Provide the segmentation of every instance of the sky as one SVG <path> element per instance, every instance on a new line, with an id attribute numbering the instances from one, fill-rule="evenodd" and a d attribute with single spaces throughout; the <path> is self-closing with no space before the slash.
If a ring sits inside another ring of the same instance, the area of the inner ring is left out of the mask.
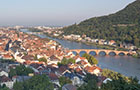
<path id="1" fill-rule="evenodd" d="M 112 13 L 114 13 L 122 9 L 130 3 L 136 0 L 0 0 L 0 26 L 13 26 L 17 25 L 30 26 L 40 26 L 38 25 L 45 26 L 67 26 L 75 23 L 79 23 L 79 22 L 89 18 L 94 17 L 111 14 Z"/>

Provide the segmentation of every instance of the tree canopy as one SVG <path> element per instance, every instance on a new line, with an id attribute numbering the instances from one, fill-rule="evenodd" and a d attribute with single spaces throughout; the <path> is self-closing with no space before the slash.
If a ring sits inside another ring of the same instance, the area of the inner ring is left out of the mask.
<path id="1" fill-rule="evenodd" d="M 61 62 L 57 64 L 59 65 L 57 66 L 66 65 L 70 63 L 75 63 L 75 60 L 73 58 L 67 59 L 68 58 L 63 58 Z"/>
<path id="2" fill-rule="evenodd" d="M 112 79 L 112 81 L 107 81 L 107 83 L 102 83 L 101 85 L 97 83 L 101 83 L 99 81 L 101 80 L 95 75 L 87 74 L 84 79 L 85 83 L 78 88 L 78 90 L 140 90 L 140 84 L 137 82 L 140 81 L 136 78 L 129 77 L 129 78 L 120 74 L 116 72 L 110 71 L 112 70 L 105 70 L 107 69 L 103 70 L 103 76 L 107 77 Z"/>
<path id="3" fill-rule="evenodd" d="M 38 61 L 43 62 L 45 62 L 47 65 L 47 59 L 44 57 L 40 58 L 39 57 Z"/>
<path id="4" fill-rule="evenodd" d="M 71 83 L 73 82 L 68 78 L 63 76 L 59 78 L 59 82 L 61 86 L 61 87 L 66 84 Z"/>
<path id="5" fill-rule="evenodd" d="M 0 84 L 0 90 L 11 90 L 7 87 L 6 87 L 5 83 L 4 85 L 1 86 Z"/>
<path id="6" fill-rule="evenodd" d="M 84 57 L 85 57 L 91 65 L 96 64 L 98 64 L 98 60 L 93 56 L 86 53 L 81 56 Z"/>
<path id="7" fill-rule="evenodd" d="M 135 45 L 139 47 L 140 47 L 140 0 L 136 0 L 136 1 L 130 4 L 125 8 L 116 13 L 105 16 L 91 18 L 81 22 L 82 23 L 76 24 L 74 24 L 70 26 L 63 28 L 64 33 L 65 35 L 72 34 L 77 34 L 81 35 L 85 34 L 89 37 L 93 38 L 109 40 L 115 40 L 118 44 L 123 43 L 130 43 Z"/>
<path id="8" fill-rule="evenodd" d="M 102 84 L 101 89 L 102 90 L 109 90 L 107 89 L 112 90 L 140 90 L 140 85 L 137 83 L 129 83 L 124 79 L 121 77 L 119 77 L 118 80 L 108 81 L 107 84 Z"/>
<path id="9" fill-rule="evenodd" d="M 50 81 L 48 77 L 45 75 L 36 75 L 34 76 L 30 79 L 26 81 L 22 82 L 16 82 L 13 87 L 14 90 L 53 90 L 54 89 L 53 85 Z"/>
<path id="10" fill-rule="evenodd" d="M 27 67 L 23 66 L 25 65 L 19 65 L 21 66 L 17 66 L 15 67 L 17 68 L 13 69 L 14 68 L 10 69 L 9 75 L 12 79 L 13 76 L 20 75 L 18 76 L 28 75 L 29 73 L 33 73 L 33 70 L 31 68 Z"/>

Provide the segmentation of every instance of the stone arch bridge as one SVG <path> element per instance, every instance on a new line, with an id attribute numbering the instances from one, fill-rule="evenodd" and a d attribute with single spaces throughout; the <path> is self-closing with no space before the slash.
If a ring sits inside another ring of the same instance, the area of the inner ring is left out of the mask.
<path id="1" fill-rule="evenodd" d="M 77 52 L 75 53 L 80 54 L 80 52 L 84 51 L 85 52 L 88 54 L 90 54 L 90 52 L 95 52 L 97 56 L 98 55 L 102 52 L 103 52 L 107 55 L 109 55 L 111 53 L 115 53 L 115 55 L 117 55 L 121 54 L 121 53 L 125 55 L 129 55 L 136 54 L 136 52 L 130 51 L 121 51 L 113 50 L 99 49 L 72 49 L 69 51 L 73 52 Z"/>

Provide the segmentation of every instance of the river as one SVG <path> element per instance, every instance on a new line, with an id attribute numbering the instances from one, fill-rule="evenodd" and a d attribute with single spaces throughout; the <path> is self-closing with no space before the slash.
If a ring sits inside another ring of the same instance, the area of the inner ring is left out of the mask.
<path id="1" fill-rule="evenodd" d="M 136 76 L 140 81 L 140 59 L 131 57 L 132 56 L 95 56 L 95 59 L 96 57 L 99 61 L 99 65 L 101 68 L 105 68 L 113 70 L 127 76 L 131 76 L 135 77 Z M 71 41 L 63 40 L 50 37 L 47 36 L 42 34 L 34 34 L 42 38 L 48 38 L 56 41 L 60 43 L 64 48 L 75 49 L 96 49 L 97 47 L 91 45 L 87 45 L 82 43 Z M 22 29 L 21 31 L 26 32 L 30 32 L 26 29 Z"/>

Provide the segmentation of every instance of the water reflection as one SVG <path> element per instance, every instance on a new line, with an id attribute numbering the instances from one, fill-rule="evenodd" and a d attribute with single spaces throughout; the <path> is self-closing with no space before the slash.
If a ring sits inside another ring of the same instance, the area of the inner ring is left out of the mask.
<path id="1" fill-rule="evenodd" d="M 106 56 L 106 53 L 104 51 L 100 51 L 102 52 L 99 52 L 99 56 Z"/>
<path id="2" fill-rule="evenodd" d="M 91 51 L 89 54 L 93 56 L 97 55 L 95 51 Z"/>
<path id="3" fill-rule="evenodd" d="M 116 53 L 114 52 L 110 52 L 109 55 L 112 56 L 116 56 Z"/>

